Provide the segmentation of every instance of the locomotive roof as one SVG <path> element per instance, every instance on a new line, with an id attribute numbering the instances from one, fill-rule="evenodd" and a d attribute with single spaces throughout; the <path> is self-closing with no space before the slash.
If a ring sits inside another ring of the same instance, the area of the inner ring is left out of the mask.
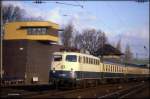
<path id="1" fill-rule="evenodd" d="M 92 55 L 83 53 L 75 52 L 54 52 L 54 54 L 75 54 L 80 55 L 87 56 L 99 59 L 99 58 Z"/>

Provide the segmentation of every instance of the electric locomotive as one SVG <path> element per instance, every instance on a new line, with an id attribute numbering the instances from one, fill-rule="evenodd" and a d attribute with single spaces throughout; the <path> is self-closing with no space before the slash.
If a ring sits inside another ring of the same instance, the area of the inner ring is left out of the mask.
<path id="1" fill-rule="evenodd" d="M 75 86 L 82 86 L 86 85 L 103 83 L 108 81 L 121 80 L 136 79 L 140 78 L 141 79 L 148 78 L 149 74 L 149 69 L 147 68 L 137 67 L 129 65 L 116 64 L 112 63 L 101 62 L 101 60 L 97 57 L 90 55 L 81 53 L 73 52 L 56 52 L 53 54 L 53 58 L 51 66 L 50 75 L 50 82 L 54 83 L 53 84 L 61 85 L 65 86 L 64 85 L 70 86 L 68 85 Z"/>

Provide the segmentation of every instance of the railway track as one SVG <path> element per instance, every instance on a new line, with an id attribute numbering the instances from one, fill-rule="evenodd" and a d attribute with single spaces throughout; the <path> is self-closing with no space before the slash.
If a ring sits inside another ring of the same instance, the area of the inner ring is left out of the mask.
<path id="1" fill-rule="evenodd" d="M 119 99 L 128 98 L 128 96 L 132 95 L 142 90 L 147 87 L 145 83 L 144 82 L 142 83 L 131 87 L 121 90 L 111 93 L 107 94 L 103 96 L 97 97 L 100 99 L 105 99 L 112 98 Z"/>
<path id="2" fill-rule="evenodd" d="M 87 99 L 88 97 L 89 96 L 84 94 L 93 94 L 93 96 L 90 98 L 95 97 L 93 98 L 97 98 L 99 93 L 103 94 L 103 95 L 111 92 L 120 90 L 128 86 L 127 85 L 126 83 L 122 84 L 112 84 L 102 85 L 95 87 L 86 88 L 82 89 L 68 90 L 63 91 L 65 90 L 55 90 L 51 91 L 41 94 L 29 96 L 26 97 L 29 98 L 27 97 L 32 98 L 81 98 L 86 96 Z M 133 82 L 135 83 L 130 83 L 131 87 L 132 86 L 135 84 L 139 84 L 139 82 L 137 83 Z"/>

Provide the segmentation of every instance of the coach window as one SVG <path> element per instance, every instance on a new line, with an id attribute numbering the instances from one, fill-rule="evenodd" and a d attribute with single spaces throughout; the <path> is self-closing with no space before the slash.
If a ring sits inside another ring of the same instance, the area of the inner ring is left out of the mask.
<path id="1" fill-rule="evenodd" d="M 91 59 L 93 60 L 93 64 L 95 64 L 94 60 L 96 59 Z"/>
<path id="2" fill-rule="evenodd" d="M 121 73 L 122 71 L 122 66 L 121 68 Z"/>
<path id="3" fill-rule="evenodd" d="M 119 72 L 119 67 L 117 65 L 117 72 Z"/>
<path id="4" fill-rule="evenodd" d="M 113 67 L 113 72 L 115 72 L 114 69 L 114 64 Z"/>
<path id="5" fill-rule="evenodd" d="M 86 56 L 86 62 L 88 65 L 88 58 Z"/>
<path id="6" fill-rule="evenodd" d="M 90 57 L 90 64 L 92 64 L 92 59 Z"/>
<path id="7" fill-rule="evenodd" d="M 121 67 L 120 68 L 120 72 L 122 72 Z"/>
<path id="8" fill-rule="evenodd" d="M 114 71 L 114 64 L 113 66 L 113 73 Z"/>
<path id="9" fill-rule="evenodd" d="M 106 65 L 106 71 L 108 71 L 108 65 Z"/>
<path id="10" fill-rule="evenodd" d="M 93 59 L 93 64 L 95 64 L 95 59 Z"/>
<path id="11" fill-rule="evenodd" d="M 110 71 L 112 72 L 112 64 L 110 67 Z"/>
<path id="12" fill-rule="evenodd" d="M 67 55 L 66 57 L 66 61 L 72 62 L 76 62 L 77 60 L 77 56 L 75 55 Z"/>
<path id="13" fill-rule="evenodd" d="M 105 66 L 103 64 L 103 71 L 105 71 Z"/>
<path id="14" fill-rule="evenodd" d="M 112 73 L 112 65 L 110 65 L 110 70 Z"/>
<path id="15" fill-rule="evenodd" d="M 122 72 L 122 67 L 120 67 L 120 72 Z"/>
<path id="16" fill-rule="evenodd" d="M 112 72 L 112 69 L 110 64 L 110 72 Z"/>
<path id="17" fill-rule="evenodd" d="M 120 73 L 121 71 L 121 66 L 120 68 Z"/>
<path id="18" fill-rule="evenodd" d="M 118 72 L 118 66 L 116 66 L 116 72 Z"/>
<path id="19" fill-rule="evenodd" d="M 92 59 L 90 57 L 90 64 L 92 64 Z"/>
<path id="20" fill-rule="evenodd" d="M 79 63 L 81 63 L 81 57 L 79 55 Z"/>
<path id="21" fill-rule="evenodd" d="M 85 57 L 83 55 L 83 63 L 85 63 Z"/>
<path id="22" fill-rule="evenodd" d="M 93 64 L 95 64 L 95 59 L 93 59 Z"/>

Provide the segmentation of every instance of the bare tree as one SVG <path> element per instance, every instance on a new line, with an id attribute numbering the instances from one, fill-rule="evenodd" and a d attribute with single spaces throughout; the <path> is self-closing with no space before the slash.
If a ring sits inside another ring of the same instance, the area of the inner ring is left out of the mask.
<path id="1" fill-rule="evenodd" d="M 131 53 L 131 49 L 128 43 L 126 46 L 125 53 L 125 57 L 124 57 L 126 62 L 129 62 L 127 63 L 131 62 L 133 55 L 132 51 Z"/>
<path id="2" fill-rule="evenodd" d="M 82 38 L 82 35 L 77 31 L 76 31 L 74 36 L 73 39 L 73 47 L 77 48 L 78 49 L 82 48 L 81 47 L 80 43 Z"/>
<path id="3" fill-rule="evenodd" d="M 120 51 L 121 51 L 121 39 L 119 39 L 118 43 L 117 41 L 116 49 Z"/>
<path id="4" fill-rule="evenodd" d="M 72 37 L 73 33 L 74 27 L 72 23 L 71 22 L 66 26 L 64 27 L 64 31 L 62 32 L 60 36 L 61 36 L 61 41 L 65 48 L 66 47 L 71 47 L 72 45 L 72 41 L 73 35 Z"/>
<path id="5" fill-rule="evenodd" d="M 24 20 L 31 21 L 39 20 L 43 20 L 44 19 L 40 16 L 35 17 L 31 16 L 32 17 L 25 16 L 25 15 L 27 11 L 24 9 L 19 8 L 21 7 L 10 5 L 3 5 L 2 8 L 3 22 L 4 25 L 6 22 L 20 21 Z"/>
<path id="6" fill-rule="evenodd" d="M 103 47 L 103 46 L 106 42 L 107 40 L 104 32 L 100 31 L 101 30 L 98 31 L 94 29 L 85 29 L 83 32 L 83 33 L 76 35 L 75 40 L 73 41 L 77 41 L 75 43 L 78 48 L 79 46 L 79 48 L 87 50 L 90 54 L 95 55 L 96 55 L 96 51 L 100 48 Z"/>
<path id="7" fill-rule="evenodd" d="M 12 5 L 5 5 L 3 6 L 2 6 L 3 20 L 3 24 L 7 23 L 5 22 L 19 21 L 23 19 L 23 15 L 25 12 L 25 10 L 20 8 L 16 6 L 15 7 Z"/>

